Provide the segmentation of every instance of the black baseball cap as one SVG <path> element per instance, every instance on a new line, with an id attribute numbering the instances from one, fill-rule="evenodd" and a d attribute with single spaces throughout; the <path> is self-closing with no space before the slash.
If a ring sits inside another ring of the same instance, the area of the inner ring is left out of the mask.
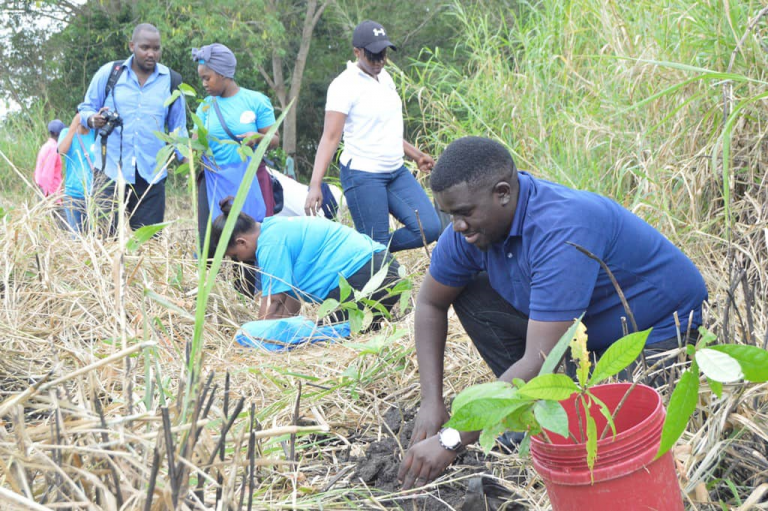
<path id="1" fill-rule="evenodd" d="M 376 22 L 368 20 L 362 22 L 355 28 L 352 41 L 353 47 L 358 48 L 363 48 L 373 53 L 379 53 L 388 47 L 397 50 L 397 49 L 390 41 L 383 26 Z"/>

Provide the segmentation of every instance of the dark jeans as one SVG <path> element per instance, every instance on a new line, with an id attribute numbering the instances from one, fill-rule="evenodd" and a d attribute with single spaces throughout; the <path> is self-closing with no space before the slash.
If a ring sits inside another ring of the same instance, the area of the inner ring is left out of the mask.
<path id="1" fill-rule="evenodd" d="M 126 211 L 131 229 L 135 230 L 143 226 L 162 223 L 164 219 L 166 196 L 165 186 L 166 182 L 166 177 L 154 184 L 149 183 L 139 175 L 137 170 L 134 184 L 126 183 L 125 194 Z M 109 226 L 109 234 L 113 235 L 116 231 L 117 225 L 117 217 L 116 213 L 118 209 L 117 196 L 117 183 L 101 172 L 97 172 L 94 177 L 94 194 L 98 196 L 97 201 L 100 216 L 104 218 Z"/>
<path id="2" fill-rule="evenodd" d="M 528 317 L 516 309 L 492 288 L 486 273 L 482 273 L 466 287 L 453 303 L 454 309 L 463 327 L 485 361 L 497 377 L 523 357 L 525 351 L 528 321 Z M 677 338 L 647 345 L 644 352 L 646 359 L 652 357 L 647 364 L 652 366 L 658 358 L 653 356 L 678 347 Z M 673 358 L 666 361 L 644 383 L 657 387 L 666 383 L 666 370 L 677 360 Z M 636 365 L 643 363 L 639 360 L 617 376 L 621 379 L 629 380 Z M 566 354 L 566 373 L 574 377 L 576 368 Z M 592 353 L 596 361 L 604 353 L 605 348 Z"/>
<path id="3" fill-rule="evenodd" d="M 398 272 L 399 264 L 395 258 L 387 251 L 381 251 L 374 254 L 372 258 L 356 272 L 346 280 L 352 288 L 360 292 L 370 280 L 372 276 L 378 272 L 383 265 L 388 264 L 387 274 L 379 289 L 370 295 L 370 299 L 381 304 L 389 312 L 399 301 L 399 295 L 390 295 L 386 288 L 392 288 L 400 279 Z M 341 310 L 331 315 L 331 321 L 340 322 L 349 319 L 346 311 Z M 374 310 L 374 321 L 372 325 L 372 329 L 379 329 L 383 316 Z M 330 291 L 326 299 L 331 298 L 340 301 L 340 287 L 336 288 Z"/>
<path id="4" fill-rule="evenodd" d="M 353 169 L 354 162 L 350 160 L 350 166 L 341 165 L 340 176 L 345 197 L 356 229 L 374 240 L 387 246 L 391 253 L 423 246 L 422 229 L 427 243 L 435 241 L 441 233 L 440 222 L 434 207 L 422 187 L 405 166 L 392 172 L 380 173 L 365 172 Z M 391 233 L 389 229 L 389 217 L 390 213 L 405 226 Z"/>

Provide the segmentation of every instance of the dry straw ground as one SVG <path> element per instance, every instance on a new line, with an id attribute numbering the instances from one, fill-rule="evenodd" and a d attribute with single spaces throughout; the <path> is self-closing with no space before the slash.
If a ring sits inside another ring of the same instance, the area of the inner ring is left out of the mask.
<path id="1" fill-rule="evenodd" d="M 18 198 L 0 224 L 0 509 L 297 509 L 477 509 L 463 496 L 472 475 L 480 470 L 513 493 L 507 509 L 548 509 L 548 502 L 540 480 L 523 459 L 494 452 L 488 458 L 455 467 L 427 488 L 406 492 L 361 476 L 357 466 L 371 444 L 396 436 L 386 462 L 396 461 L 406 439 L 397 434 L 398 418 L 418 405 L 418 376 L 413 343 L 413 314 L 406 314 L 380 331 L 343 343 L 305 347 L 282 355 L 241 347 L 232 340 L 239 325 L 255 318 L 258 304 L 237 294 L 223 275 L 215 287 L 205 316 L 203 384 L 192 420 L 182 421 L 179 413 L 186 368 L 185 346 L 192 337 L 197 279 L 192 216 L 181 200 L 170 208 L 176 220 L 161 237 L 130 253 L 93 235 L 72 238 L 53 219 L 54 203 Z M 712 296 L 706 313 L 708 326 L 724 341 L 766 345 L 767 237 L 766 185 L 754 176 L 765 176 L 765 141 L 757 136 L 737 143 L 734 160 L 759 171 L 742 173 L 734 188 L 734 227 L 731 242 L 710 236 L 702 221 L 693 218 L 683 235 L 666 230 L 701 266 Z M 720 400 L 702 390 L 701 407 L 675 453 L 690 509 L 719 509 L 718 500 L 742 510 L 767 508 L 768 464 L 765 387 L 731 385 Z M 446 399 L 465 386 L 492 377 L 453 318 L 446 362 Z M 693 200 L 711 181 L 692 158 L 690 167 L 681 169 Z M 400 255 L 417 285 L 429 263 L 423 251 Z"/>

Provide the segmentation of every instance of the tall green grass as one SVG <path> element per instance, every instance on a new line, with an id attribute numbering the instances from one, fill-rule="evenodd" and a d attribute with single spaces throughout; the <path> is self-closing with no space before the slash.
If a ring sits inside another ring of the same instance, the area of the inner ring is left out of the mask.
<path id="1" fill-rule="evenodd" d="M 723 138 L 723 81 L 732 79 L 735 104 L 768 91 L 765 74 L 768 62 L 758 33 L 747 37 L 730 75 L 725 75 L 733 49 L 744 34 L 751 18 L 763 7 L 759 1 L 725 2 L 710 0 L 691 2 L 682 0 L 621 2 L 600 0 L 565 0 L 561 2 L 535 2 L 522 0 L 506 12 L 492 12 L 457 1 L 451 11 L 461 26 L 462 42 L 451 51 L 464 53 L 466 64 L 461 67 L 448 63 L 445 49 L 428 50 L 403 83 L 408 100 L 419 104 L 420 141 L 437 155 L 451 140 L 468 135 L 488 136 L 509 146 L 520 168 L 547 179 L 609 195 L 669 233 L 705 223 L 722 213 L 732 176 L 722 179 L 722 141 L 726 142 L 726 158 L 729 138 L 750 136 L 745 123 L 754 126 L 766 120 L 759 102 L 749 102 L 735 114 L 743 121 Z"/>
<path id="2" fill-rule="evenodd" d="M 32 183 L 38 150 L 48 138 L 47 124 L 52 118 L 45 101 L 38 101 L 21 111 L 9 113 L 4 120 L 0 120 L 0 150 L 18 170 L 26 175 Z M 17 195 L 25 191 L 25 186 L 11 166 L 5 159 L 0 156 L 0 189 L 4 195 Z M 72 117 L 58 117 L 68 126 Z"/>

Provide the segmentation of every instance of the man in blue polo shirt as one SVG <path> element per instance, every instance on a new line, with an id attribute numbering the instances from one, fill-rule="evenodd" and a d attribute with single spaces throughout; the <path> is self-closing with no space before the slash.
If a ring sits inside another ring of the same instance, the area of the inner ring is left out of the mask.
<path id="1" fill-rule="evenodd" d="M 431 185 L 440 207 L 452 216 L 453 228 L 443 232 L 432 255 L 431 266 L 418 295 L 415 316 L 415 337 L 420 376 L 422 402 L 409 449 L 398 474 L 405 488 L 430 482 L 453 461 L 460 446 L 476 441 L 479 433 L 440 429 L 449 417 L 442 398 L 443 360 L 447 329 L 447 313 L 451 304 L 476 348 L 500 380 L 510 381 L 514 378 L 529 379 L 538 374 L 545 357 L 578 316 L 583 313 L 591 350 L 598 355 L 622 336 L 622 316 L 626 315 L 612 282 L 599 263 L 580 252 L 571 243 L 583 247 L 606 263 L 620 285 L 641 331 L 653 327 L 645 350 L 648 355 L 678 347 L 674 314 L 679 316 L 682 331 L 701 325 L 701 304 L 707 297 L 706 285 L 694 264 L 657 230 L 612 200 L 593 193 L 574 190 L 518 172 L 507 149 L 499 143 L 479 137 L 466 137 L 449 144 L 432 172 Z"/>
<path id="2" fill-rule="evenodd" d="M 165 102 L 171 95 L 171 70 L 159 62 L 162 53 L 160 33 L 156 27 L 147 23 L 136 26 L 129 44 L 132 56 L 119 65 L 122 69 L 116 81 L 107 94 L 107 85 L 116 63 L 108 63 L 101 67 L 93 77 L 83 101 L 78 107 L 83 127 L 101 130 L 107 123 L 106 110 L 119 114 L 123 124 L 117 124 L 107 137 L 105 165 L 101 160 L 93 163 L 102 170 L 95 177 L 105 189 L 94 191 L 106 198 L 114 196 L 116 181 L 120 172 L 126 182 L 126 203 L 131 228 L 136 229 L 144 225 L 160 223 L 164 220 L 166 167 L 155 170 L 157 153 L 165 146 L 165 142 L 156 136 L 155 132 L 177 132 L 186 137 L 186 115 L 183 95 L 166 107 Z"/>

